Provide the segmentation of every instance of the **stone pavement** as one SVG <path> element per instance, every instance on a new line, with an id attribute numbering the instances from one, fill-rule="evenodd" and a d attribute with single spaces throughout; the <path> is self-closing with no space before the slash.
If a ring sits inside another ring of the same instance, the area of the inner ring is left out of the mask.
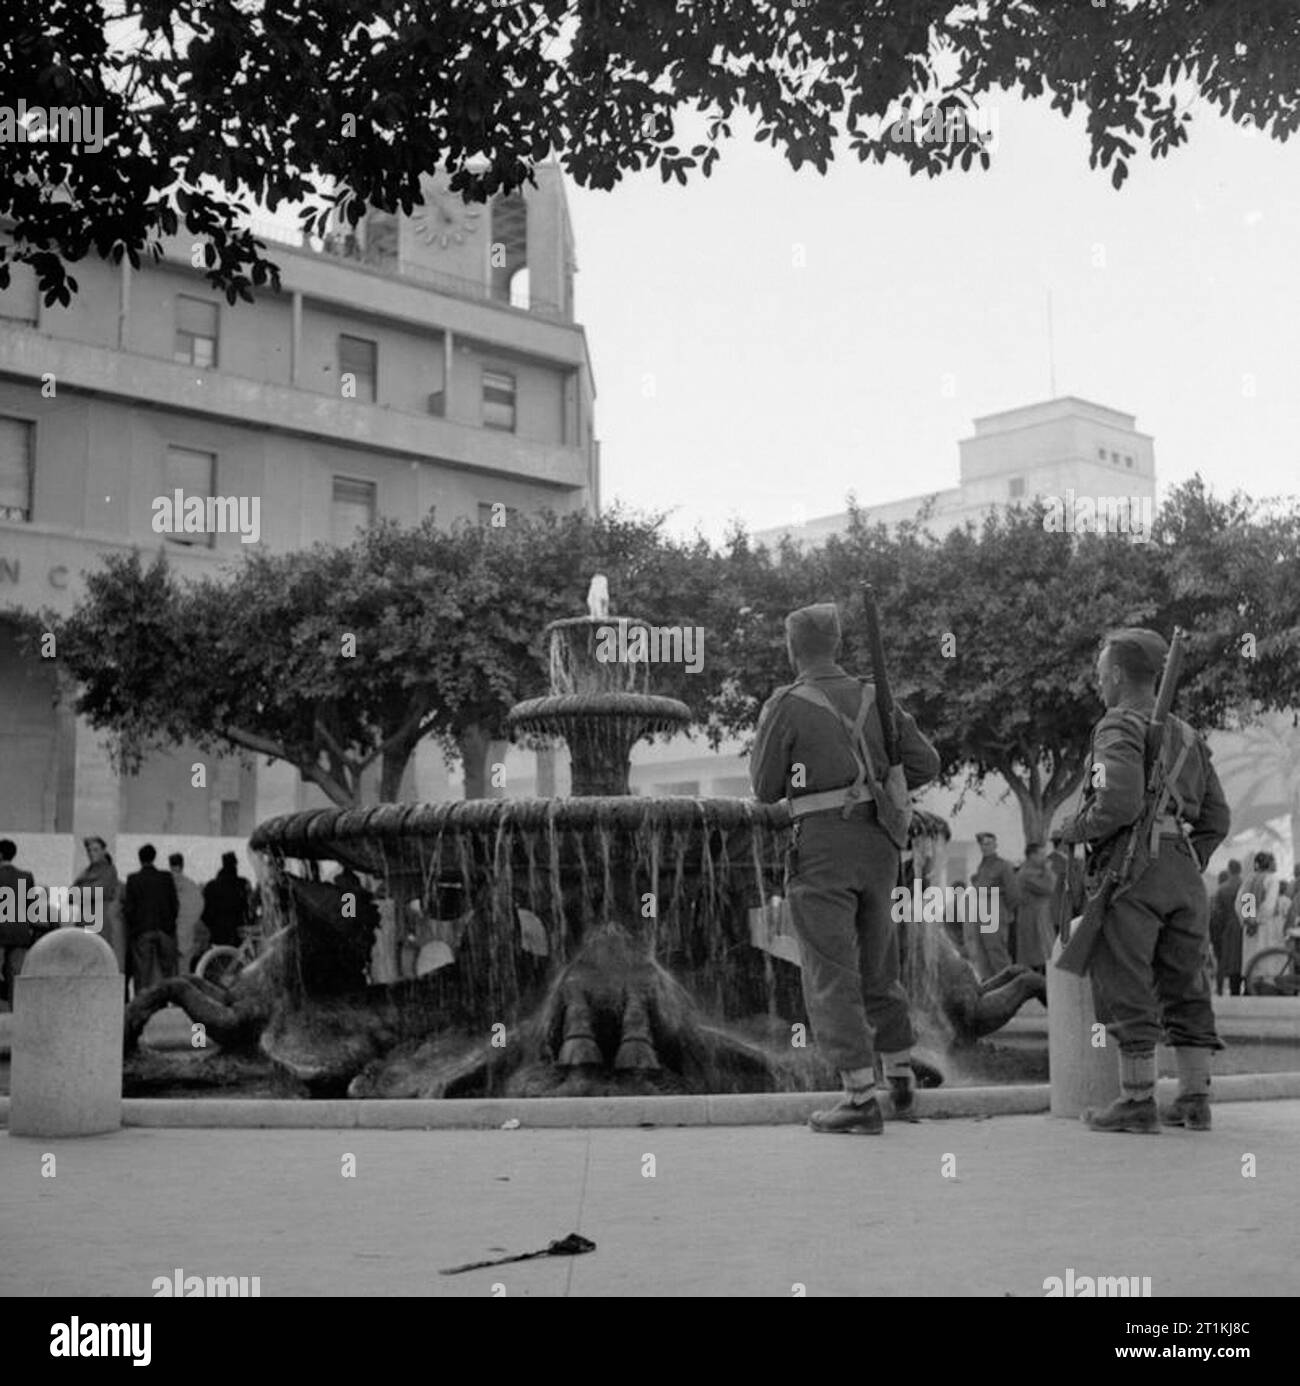
<path id="1" fill-rule="evenodd" d="M 1158 1138 L 1099 1134 L 1044 1114 L 889 1125 L 883 1137 L 824 1136 L 796 1126 L 516 1130 L 126 1129 L 108 1136 L 59 1141 L 16 1138 L 0 1131 L 0 1295 L 149 1296 L 155 1276 L 258 1275 L 263 1295 L 490 1295 L 497 1284 L 513 1295 L 792 1295 L 801 1284 L 809 1295 L 1041 1296 L 1050 1276 L 1150 1276 L 1152 1295 L 1300 1295 L 1300 1100 L 1223 1103 L 1210 1133 L 1163 1132 Z M 541 1248 L 571 1231 L 595 1240 L 596 1252 L 440 1277 L 442 1266 Z M 41 1177 L 45 1153 L 55 1155 L 55 1177 Z M 342 1176 L 348 1155 L 355 1157 L 355 1179 Z"/>

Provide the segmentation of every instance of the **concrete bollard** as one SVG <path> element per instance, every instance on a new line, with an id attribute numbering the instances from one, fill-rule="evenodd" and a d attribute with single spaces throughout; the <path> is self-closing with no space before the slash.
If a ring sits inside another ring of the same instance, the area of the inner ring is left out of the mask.
<path id="1" fill-rule="evenodd" d="M 1055 967 L 1063 946 L 1059 938 L 1055 943 L 1047 972 L 1050 1108 L 1052 1116 L 1078 1119 L 1086 1108 L 1102 1109 L 1120 1096 L 1117 1049 L 1108 1039 L 1103 1047 L 1093 1047 L 1093 1027 L 1097 1024 L 1090 981 Z"/>
<path id="2" fill-rule="evenodd" d="M 124 1002 L 122 979 L 113 950 L 101 937 L 74 926 L 56 929 L 34 944 L 15 983 L 11 1063 L 10 1135 L 62 1137 L 95 1134 L 121 1128 L 121 1109 Z"/>

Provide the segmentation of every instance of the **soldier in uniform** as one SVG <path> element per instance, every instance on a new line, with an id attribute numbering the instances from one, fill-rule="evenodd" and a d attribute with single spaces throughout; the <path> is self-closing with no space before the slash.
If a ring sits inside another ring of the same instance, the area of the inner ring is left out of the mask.
<path id="1" fill-rule="evenodd" d="M 877 1050 L 892 1093 L 894 1115 L 914 1120 L 913 1029 L 907 996 L 899 980 L 898 938 L 891 912 L 891 893 L 898 880 L 900 820 L 880 785 L 886 774 L 884 736 L 873 682 L 852 677 L 836 664 L 842 638 L 836 606 L 821 604 L 794 611 L 786 619 L 787 649 L 798 679 L 774 692 L 761 713 L 750 767 L 755 796 L 764 803 L 788 798 L 795 821 L 785 889 L 800 944 L 803 992 L 814 1035 L 826 1058 L 840 1072 L 846 1096 L 835 1108 L 813 1114 L 810 1124 L 816 1131 L 880 1133 L 884 1118 L 875 1094 Z M 906 712 L 896 706 L 896 728 L 907 787 L 917 788 L 936 778 L 940 757 Z"/>
<path id="2" fill-rule="evenodd" d="M 1166 722 L 1163 751 L 1170 793 L 1154 831 L 1150 857 L 1139 855 L 1132 884 L 1112 902 L 1099 935 L 1090 969 L 1096 1015 L 1119 1046 L 1121 1097 L 1107 1109 L 1087 1116 L 1093 1130 L 1156 1133 L 1160 1123 L 1209 1130 L 1210 1057 L 1222 1044 L 1216 1034 L 1207 967 L 1208 904 L 1200 872 L 1229 831 L 1230 814 L 1206 744 L 1189 725 L 1171 714 Z M 1145 795 L 1145 738 L 1168 645 L 1157 632 L 1128 627 L 1107 636 L 1098 659 L 1096 678 L 1107 712 L 1094 728 L 1087 788 L 1078 816 L 1064 825 L 1063 840 L 1090 845 L 1090 873 L 1107 860 L 1119 834 L 1142 814 Z M 1180 1087 L 1176 1101 L 1156 1115 L 1156 1046 L 1162 1039 L 1174 1048 Z"/>

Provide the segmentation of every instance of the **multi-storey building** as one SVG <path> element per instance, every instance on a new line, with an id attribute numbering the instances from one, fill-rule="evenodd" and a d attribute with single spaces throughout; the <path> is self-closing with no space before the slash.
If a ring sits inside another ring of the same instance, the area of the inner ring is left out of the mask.
<path id="1" fill-rule="evenodd" d="M 203 278 L 200 246 L 175 237 L 159 262 L 138 270 L 89 259 L 73 268 L 80 289 L 69 307 L 44 307 L 24 266 L 0 298 L 0 834 L 18 840 L 29 862 L 55 881 L 70 868 L 76 839 L 93 832 L 118 845 L 119 864 L 134 867 L 134 844 L 151 836 L 162 850 L 183 841 L 208 864 L 267 815 L 322 801 L 288 767 L 201 757 L 188 746 L 149 760 L 138 775 L 115 774 L 99 737 L 54 698 L 53 668 L 19 654 L 3 608 L 69 610 L 100 556 L 136 548 L 151 554 L 162 546 L 182 575 L 216 571 L 248 550 L 237 533 L 161 536 L 152 527 L 154 500 L 175 494 L 259 498 L 261 546 L 275 552 L 346 539 L 375 516 L 482 520 L 498 504 L 512 510 L 597 508 L 600 452 L 594 431 L 594 386 L 585 332 L 573 316 L 574 244 L 559 170 L 539 168 L 536 186 L 474 208 L 430 181 L 424 205 L 408 217 L 375 215 L 315 242 L 258 222 L 281 268 L 281 289 L 231 307 Z M 437 798 L 448 789 L 442 757 L 423 746 L 411 773 L 410 793 Z M 207 789 L 190 786 L 194 760 L 208 760 Z"/>

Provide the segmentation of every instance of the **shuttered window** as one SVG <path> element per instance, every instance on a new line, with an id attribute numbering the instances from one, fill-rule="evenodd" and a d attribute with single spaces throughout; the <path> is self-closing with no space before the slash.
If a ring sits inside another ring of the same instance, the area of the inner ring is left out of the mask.
<path id="1" fill-rule="evenodd" d="M 197 496 L 205 498 L 215 494 L 214 486 L 216 463 L 215 454 L 178 447 L 169 447 L 166 461 L 164 497 L 173 501 L 177 490 L 183 491 L 183 497 Z M 166 535 L 168 541 L 189 546 L 213 547 L 216 534 L 191 532 Z"/>
<path id="2" fill-rule="evenodd" d="M 483 423 L 486 427 L 514 432 L 516 425 L 516 383 L 514 375 L 498 372 L 484 371 L 482 376 L 483 390 Z"/>
<path id="3" fill-rule="evenodd" d="M 0 520 L 15 522 L 27 522 L 31 521 L 33 482 L 33 425 L 27 421 L 0 417 Z"/>
<path id="4" fill-rule="evenodd" d="M 174 360 L 202 367 L 214 367 L 217 363 L 218 322 L 218 303 L 177 294 L 175 302 L 176 323 L 174 353 Z"/>
<path id="5" fill-rule="evenodd" d="M 342 545 L 350 544 L 357 538 L 357 529 L 369 527 L 375 519 L 377 487 L 375 483 L 343 477 L 334 476 L 331 515 L 331 531 L 333 542 Z"/>

